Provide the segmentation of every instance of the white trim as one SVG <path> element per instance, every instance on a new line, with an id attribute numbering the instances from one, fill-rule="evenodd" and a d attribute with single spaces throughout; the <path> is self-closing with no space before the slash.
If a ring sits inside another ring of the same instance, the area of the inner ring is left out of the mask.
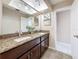
<path id="1" fill-rule="evenodd" d="M 55 44 L 56 45 L 56 40 L 57 40 L 57 33 L 56 33 L 57 32 L 57 26 L 56 23 L 58 22 L 56 21 L 56 11 L 53 12 L 51 12 L 52 16 L 53 19 L 52 19 L 52 22 L 54 22 L 54 23 L 52 23 L 52 28 L 54 28 L 52 29 L 54 32 L 53 34 L 54 36 L 53 38 L 54 38 Z M 54 25 L 53 24 L 54 24 Z M 54 48 L 55 48 L 55 47 Z"/>
<path id="2" fill-rule="evenodd" d="M 72 57 L 72 55 L 70 54 L 68 54 L 59 50 L 55 49 L 56 48 L 49 47 L 49 49 L 57 51 L 64 54 L 68 55 Z"/>
<path id="3" fill-rule="evenodd" d="M 49 47 L 48 46 L 49 49 L 56 50 L 55 48 Z"/>
<path id="4" fill-rule="evenodd" d="M 58 9 L 53 12 L 54 14 L 54 21 L 56 22 L 55 25 L 56 27 L 55 28 L 55 35 L 54 33 L 55 37 L 54 40 L 55 38 L 55 46 L 59 45 L 57 43 L 57 24 L 56 26 L 57 23 L 57 21 L 56 17 L 57 19 L 56 14 L 58 12 L 69 10 L 71 10 L 71 6 L 68 6 L 63 8 Z M 64 52 L 63 52 L 62 48 L 60 51 L 60 49 L 58 50 L 58 48 L 56 47 L 54 48 L 50 47 L 48 48 L 52 49 L 62 52 L 62 53 L 66 53 Z M 71 53 L 67 53 L 65 54 L 71 55 Z M 64 45 L 66 45 L 65 42 Z M 63 47 L 63 44 L 62 45 Z"/>
<path id="5" fill-rule="evenodd" d="M 55 44 L 56 46 L 57 36 L 57 22 L 56 11 L 54 13 L 54 17 L 55 21 L 54 19 L 55 23 L 55 34 L 54 32 L 55 36 Z"/>
<path id="6" fill-rule="evenodd" d="M 60 51 L 69 55 L 71 55 L 71 44 L 69 44 L 61 42 L 58 41 L 56 44 L 56 50 Z"/>
<path id="7" fill-rule="evenodd" d="M 66 7 L 55 10 L 55 12 L 59 12 L 69 10 L 71 9 L 71 6 L 68 6 Z"/>

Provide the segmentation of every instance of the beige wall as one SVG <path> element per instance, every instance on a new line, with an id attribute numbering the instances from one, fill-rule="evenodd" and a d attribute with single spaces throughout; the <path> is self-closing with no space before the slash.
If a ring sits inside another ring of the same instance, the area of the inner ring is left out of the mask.
<path id="1" fill-rule="evenodd" d="M 66 11 L 57 12 L 56 16 L 57 14 L 57 41 L 70 44 L 71 37 L 69 36 L 71 36 L 70 25 L 70 10 L 66 10 Z"/>
<path id="2" fill-rule="evenodd" d="M 2 5 L 1 0 L 0 1 L 0 35 L 1 33 L 1 26 L 2 14 Z"/>
<path id="3" fill-rule="evenodd" d="M 55 20 L 53 16 L 54 16 L 52 11 L 51 14 L 51 26 L 45 26 L 44 23 L 43 19 L 44 21 L 43 15 L 38 16 L 40 17 L 39 21 L 40 20 L 39 24 L 40 22 L 40 29 L 43 30 L 49 30 L 50 32 L 50 37 L 49 44 L 49 48 L 54 48 L 55 46 L 55 42 L 54 38 L 55 40 L 54 31 L 55 27 L 54 29 L 55 25 L 54 27 L 55 21 Z"/>
<path id="4" fill-rule="evenodd" d="M 2 34 L 6 34 L 18 32 L 20 28 L 21 24 L 20 22 L 21 20 L 21 16 L 26 16 L 24 15 L 23 15 L 18 12 L 5 7 L 3 7 L 3 15 L 2 19 L 3 17 L 2 22 L 2 29 L 1 27 L 2 31 Z"/>

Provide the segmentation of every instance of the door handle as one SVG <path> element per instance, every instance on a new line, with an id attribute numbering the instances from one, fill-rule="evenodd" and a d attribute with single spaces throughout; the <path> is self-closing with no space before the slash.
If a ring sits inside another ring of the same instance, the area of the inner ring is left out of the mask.
<path id="1" fill-rule="evenodd" d="M 73 35 L 75 39 L 76 37 L 78 40 L 78 35 Z"/>

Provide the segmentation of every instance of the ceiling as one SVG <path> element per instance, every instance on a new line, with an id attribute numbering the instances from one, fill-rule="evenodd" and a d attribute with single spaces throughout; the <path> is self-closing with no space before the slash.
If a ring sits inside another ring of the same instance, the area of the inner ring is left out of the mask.
<path id="1" fill-rule="evenodd" d="M 66 1 L 64 0 L 47 0 L 53 4 L 55 4 L 59 3 L 63 1 Z M 5 4 L 8 4 L 11 0 L 3 0 L 1 1 Z M 29 0 L 30 1 L 34 2 L 33 1 L 33 0 Z M 29 1 L 27 0 L 25 0 L 27 1 Z"/>
<path id="2" fill-rule="evenodd" d="M 33 4 L 35 4 L 35 3 L 33 3 L 34 0 L 22 0 L 27 3 L 29 1 L 31 2 L 31 4 L 30 3 L 28 3 L 30 6 L 34 7 L 38 11 L 42 12 L 46 10 L 52 11 L 52 10 L 55 10 L 55 9 L 62 8 L 62 7 L 68 6 L 72 4 L 73 0 L 40 0 L 40 5 L 41 5 L 41 7 L 38 7 L 37 5 L 36 6 L 35 5 L 33 6 Z M 2 0 L 2 2 L 4 6 L 8 6 L 9 3 L 11 0 Z M 44 9 L 43 7 L 45 6 L 46 7 L 45 10 L 43 10 Z M 48 6 L 46 7 L 46 5 Z M 47 4 L 45 5 L 45 4 Z M 38 3 L 37 3 L 38 4 Z M 35 6 L 35 7 L 34 6 Z M 48 7 L 48 8 L 47 7 Z M 46 8 L 47 8 L 47 9 Z"/>
<path id="3" fill-rule="evenodd" d="M 65 0 L 49 0 L 51 4 L 57 4 Z"/>
<path id="4" fill-rule="evenodd" d="M 72 4 L 74 0 L 44 0 L 48 2 L 49 5 L 50 3 L 50 7 L 54 9 L 60 8 L 63 7 L 68 6 Z"/>

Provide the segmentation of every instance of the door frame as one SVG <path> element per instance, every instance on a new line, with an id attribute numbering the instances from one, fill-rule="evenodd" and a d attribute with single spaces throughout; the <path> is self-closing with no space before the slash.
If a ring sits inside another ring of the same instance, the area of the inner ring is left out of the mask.
<path id="1" fill-rule="evenodd" d="M 70 10 L 71 12 L 71 6 L 66 6 L 68 7 L 61 8 L 54 11 L 54 17 L 55 23 L 55 27 L 53 28 L 55 28 L 54 32 L 55 30 L 54 36 L 55 34 L 55 40 L 54 38 L 55 42 L 55 48 L 53 49 L 57 50 L 56 46 L 57 44 L 57 14 L 56 16 L 57 12 L 67 11 L 65 10 Z"/>

